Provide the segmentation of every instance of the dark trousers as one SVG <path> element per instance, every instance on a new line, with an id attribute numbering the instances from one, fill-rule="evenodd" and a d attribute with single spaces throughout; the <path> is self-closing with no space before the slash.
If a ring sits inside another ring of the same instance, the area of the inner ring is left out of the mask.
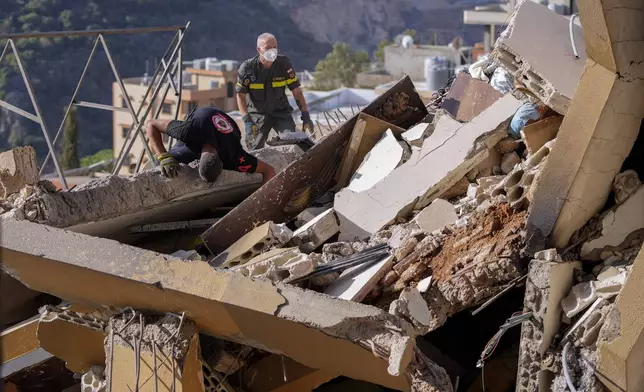
<path id="1" fill-rule="evenodd" d="M 278 133 L 278 135 L 284 132 L 296 132 L 296 127 L 295 122 L 291 116 L 277 117 L 268 115 L 263 115 L 259 122 L 257 120 L 258 130 L 256 134 L 251 134 L 247 132 L 245 136 L 245 140 L 246 146 L 249 151 L 255 150 L 264 147 L 269 134 L 272 128 Z"/>

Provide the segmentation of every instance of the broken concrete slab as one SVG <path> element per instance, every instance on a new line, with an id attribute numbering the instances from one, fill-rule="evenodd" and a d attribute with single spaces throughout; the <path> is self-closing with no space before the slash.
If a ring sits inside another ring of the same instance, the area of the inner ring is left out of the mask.
<path id="1" fill-rule="evenodd" d="M 357 119 L 356 115 L 322 140 L 253 195 L 247 198 L 201 236 L 210 251 L 214 254 L 221 252 L 253 228 L 255 223 L 268 221 L 283 222 L 295 216 L 307 207 L 310 203 L 328 190 L 335 175 Z M 405 77 L 363 109 L 362 113 L 370 115 L 379 115 L 383 118 L 391 118 L 391 123 L 402 128 L 410 127 L 420 121 L 428 115 L 427 109 L 414 88 L 413 83 L 409 77 Z M 393 111 L 392 100 L 400 98 Z M 389 116 L 393 113 L 402 113 L 402 116 Z"/>
<path id="2" fill-rule="evenodd" d="M 500 154 L 505 155 L 515 151 L 521 146 L 522 142 L 520 139 L 516 139 L 512 137 L 508 136 L 500 141 L 496 146 L 496 149 Z"/>
<path id="3" fill-rule="evenodd" d="M 521 329 L 521 341 L 519 355 L 519 369 L 517 375 L 517 391 L 531 391 L 539 390 L 543 374 L 549 370 L 541 368 L 542 359 L 559 329 L 561 320 L 561 301 L 573 286 L 574 270 L 581 267 L 581 262 L 550 262 L 542 260 L 533 260 L 530 262 L 524 301 L 524 310 L 533 312 L 533 318 L 523 323 Z"/>
<path id="4" fill-rule="evenodd" d="M 644 43 L 640 34 L 640 27 L 644 21 L 641 4 L 635 2 L 630 9 L 613 8 L 612 4 L 589 1 L 579 7 L 582 15 L 581 21 L 589 57 L 576 90 L 574 98 L 558 134 L 556 146 L 543 171 L 529 219 L 529 251 L 536 250 L 548 241 L 558 248 L 566 246 L 573 233 L 578 230 L 593 216 L 603 208 L 610 193 L 612 182 L 632 148 L 638 134 L 644 112 L 644 63 L 640 57 Z"/>
<path id="5" fill-rule="evenodd" d="M 500 99 L 469 123 L 462 124 L 447 116 L 441 116 L 431 136 L 424 141 L 422 152 L 399 167 L 383 180 L 367 191 L 359 193 L 344 189 L 336 194 L 334 206 L 340 220 L 341 233 L 359 239 L 368 237 L 392 222 L 399 215 L 405 215 L 414 208 L 422 208 L 441 195 L 459 181 L 474 167 L 487 157 L 488 149 L 492 147 L 507 134 L 507 124 L 521 103 L 509 94 Z"/>
<path id="6" fill-rule="evenodd" d="M 37 335 L 41 348 L 65 361 L 68 369 L 76 373 L 84 373 L 89 371 L 92 366 L 101 366 L 105 364 L 104 340 L 107 336 L 105 329 L 106 325 L 104 321 L 95 317 L 68 310 L 64 310 L 56 307 L 47 306 L 41 309 L 37 331 Z M 73 340 L 74 344 L 70 344 Z"/>
<path id="7" fill-rule="evenodd" d="M 499 92 L 489 84 L 473 78 L 465 72 L 461 72 L 456 77 L 442 103 L 442 108 L 452 115 L 456 120 L 465 122 L 470 121 L 486 109 L 503 96 L 503 94 Z"/>
<path id="8" fill-rule="evenodd" d="M 290 241 L 293 235 L 292 231 L 284 225 L 279 225 L 272 222 L 266 222 L 245 235 L 223 252 L 210 261 L 211 265 L 224 268 L 244 264 L 272 247 L 283 245 Z"/>
<path id="9" fill-rule="evenodd" d="M 423 140 L 428 136 L 427 134 L 431 127 L 430 123 L 421 122 L 408 130 L 401 135 L 402 139 L 410 145 L 408 146 L 417 147 L 422 147 Z"/>
<path id="10" fill-rule="evenodd" d="M 420 335 L 424 335 L 428 330 L 431 324 L 429 308 L 428 309 L 427 303 L 422 296 L 420 291 L 415 288 L 405 288 L 400 294 L 399 299 L 395 300 L 390 304 L 389 313 L 401 317 L 418 329 Z"/>
<path id="11" fill-rule="evenodd" d="M 376 285 L 381 278 L 390 270 L 394 262 L 394 257 L 390 256 L 374 264 L 366 266 L 359 266 L 347 269 L 325 290 L 325 294 L 342 299 L 359 302 L 363 300 Z"/>
<path id="12" fill-rule="evenodd" d="M 619 250 L 621 246 L 628 245 L 634 238 L 644 234 L 644 186 L 641 186 L 636 192 L 622 204 L 613 209 L 606 212 L 601 221 L 601 233 L 595 238 L 593 238 L 583 244 L 580 251 L 581 257 L 585 260 L 600 260 L 600 256 L 603 251 L 608 251 Z"/>
<path id="13" fill-rule="evenodd" d="M 383 179 L 402 163 L 403 153 L 403 149 L 398 142 L 389 128 L 388 128 L 376 144 L 366 155 L 358 168 L 353 175 L 347 188 L 354 192 L 362 192 L 367 190 Z"/>
<path id="14" fill-rule="evenodd" d="M 639 390 L 644 384 L 644 375 L 641 370 L 641 364 L 644 359 L 644 350 L 642 350 L 644 326 L 644 319 L 642 315 L 642 303 L 641 299 L 644 294 L 644 287 L 641 282 L 644 277 L 644 247 L 638 255 L 631 272 L 623 288 L 616 301 L 617 308 L 615 312 L 616 316 L 613 320 L 609 320 L 605 323 L 616 331 L 612 339 L 597 342 L 598 351 L 597 368 L 596 375 L 609 391 L 622 391 Z"/>
<path id="15" fill-rule="evenodd" d="M 186 313 L 202 333 L 289 356 L 304 365 L 402 390 L 409 389 L 411 375 L 406 372 L 396 377 L 388 374 L 390 347 L 408 339 L 401 320 L 378 309 L 353 302 L 335 299 L 325 295 L 283 284 L 274 284 L 265 280 L 254 280 L 237 273 L 216 270 L 203 261 L 188 262 L 118 243 L 29 222 L 1 220 L 3 234 L 0 238 L 2 268 L 30 287 L 76 303 L 148 310 L 163 313 Z M 435 375 L 435 383 L 450 382 L 447 374 L 441 368 Z M 385 354 L 386 359 L 373 355 L 371 343 Z M 110 290 L 97 290 L 96 287 L 110 287 Z"/>
<path id="16" fill-rule="evenodd" d="M 6 198 L 8 195 L 19 192 L 25 185 L 36 185 L 39 180 L 39 175 L 36 160 L 36 154 L 34 149 L 30 145 L 25 147 L 18 147 L 8 151 L 0 153 L 0 199 Z"/>
<path id="17" fill-rule="evenodd" d="M 500 63 L 515 79 L 520 81 L 543 102 L 561 114 L 566 115 L 571 100 L 574 96 L 577 84 L 582 74 L 586 58 L 586 46 L 584 42 L 581 27 L 573 24 L 572 29 L 579 58 L 574 58 L 570 45 L 570 24 L 568 18 L 551 11 L 547 7 L 532 1 L 525 1 L 518 6 L 506 29 L 497 40 L 491 57 Z M 549 26 L 545 30 L 542 26 Z"/>
<path id="18" fill-rule="evenodd" d="M 158 169 L 143 172 L 129 177 L 111 176 L 94 180 L 77 187 L 70 191 L 43 195 L 39 200 L 45 217 L 44 223 L 56 227 L 63 227 L 76 232 L 107 238 L 112 238 L 127 242 L 129 235 L 126 227 L 142 224 L 184 220 L 193 218 L 213 207 L 229 204 L 243 199 L 250 194 L 261 185 L 262 178 L 260 174 L 248 174 L 224 170 L 214 183 L 207 183 L 200 179 L 197 170 L 186 166 L 182 166 L 180 176 L 170 179 L 163 176 Z M 270 164 L 279 172 L 295 158 L 269 148 L 253 151 L 257 157 Z"/>
<path id="19" fill-rule="evenodd" d="M 320 256 L 316 254 L 312 254 L 308 255 L 300 252 L 297 248 L 282 248 L 265 252 L 255 257 L 246 263 L 234 267 L 233 270 L 239 271 L 247 277 L 267 279 L 275 283 L 282 281 L 288 282 L 311 273 L 322 261 Z"/>
<path id="20" fill-rule="evenodd" d="M 339 232 L 340 228 L 337 218 L 333 209 L 329 208 L 314 218 L 294 232 L 291 244 L 299 247 L 302 252 L 312 252 L 328 240 Z"/>
<path id="21" fill-rule="evenodd" d="M 294 223 L 295 227 L 300 228 L 310 221 L 329 209 L 332 208 L 332 204 L 328 206 L 310 207 L 301 212 L 295 219 Z"/>
<path id="22" fill-rule="evenodd" d="M 612 189 L 615 196 L 615 201 L 617 204 L 621 204 L 625 201 L 632 195 L 641 187 L 642 183 L 640 180 L 637 172 L 633 170 L 626 170 L 616 176 L 613 182 Z"/>
<path id="23" fill-rule="evenodd" d="M 563 121 L 563 116 L 551 116 L 533 123 L 526 126 L 521 130 L 521 134 L 529 154 L 533 154 L 541 148 L 547 142 L 556 138 L 560 127 Z"/>
<path id="24" fill-rule="evenodd" d="M 450 203 L 442 199 L 436 199 L 428 206 L 423 209 L 414 219 L 414 220 L 423 231 L 427 233 L 431 233 L 435 230 L 441 229 L 446 226 L 455 222 L 458 218 L 454 206 Z"/>

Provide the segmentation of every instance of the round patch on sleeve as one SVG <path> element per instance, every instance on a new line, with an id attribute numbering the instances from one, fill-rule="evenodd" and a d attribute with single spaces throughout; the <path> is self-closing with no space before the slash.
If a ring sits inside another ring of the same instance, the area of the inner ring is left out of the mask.
<path id="1" fill-rule="evenodd" d="M 220 132 L 224 134 L 229 134 L 229 133 L 233 132 L 233 127 L 229 121 L 229 120 L 220 114 L 215 114 L 212 118 L 213 123 L 216 129 Z"/>

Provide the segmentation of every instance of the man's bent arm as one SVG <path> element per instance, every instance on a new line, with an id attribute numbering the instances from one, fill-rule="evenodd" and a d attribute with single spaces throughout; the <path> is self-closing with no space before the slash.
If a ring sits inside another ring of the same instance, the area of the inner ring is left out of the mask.
<path id="1" fill-rule="evenodd" d="M 267 183 L 268 181 L 276 175 L 276 172 L 274 168 L 270 165 L 269 164 L 258 159 L 256 171 L 255 169 L 256 174 L 257 173 L 261 173 L 263 177 L 263 184 Z"/>
<path id="2" fill-rule="evenodd" d="M 300 87 L 299 87 L 292 90 L 292 93 L 299 108 L 301 112 L 309 111 L 308 110 L 308 106 L 302 90 Z"/>
<path id="3" fill-rule="evenodd" d="M 242 117 L 248 114 L 248 112 L 246 104 L 246 93 L 237 92 L 236 96 L 237 104 L 238 105 L 238 109 Z"/>
<path id="4" fill-rule="evenodd" d="M 157 155 L 167 152 L 167 151 L 163 143 L 162 136 L 161 134 L 166 132 L 168 124 L 172 120 L 160 120 L 150 120 L 145 123 L 146 134 L 149 140 L 150 146 L 154 154 Z"/>

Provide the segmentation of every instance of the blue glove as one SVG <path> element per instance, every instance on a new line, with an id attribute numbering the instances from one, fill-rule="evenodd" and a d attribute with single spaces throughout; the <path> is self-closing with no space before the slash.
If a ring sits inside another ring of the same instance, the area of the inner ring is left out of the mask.
<path id="1" fill-rule="evenodd" d="M 250 136 L 254 137 L 257 135 L 257 131 L 258 129 L 257 125 L 252 118 L 250 114 L 245 114 L 247 115 L 243 116 L 243 120 L 245 125 L 245 132 L 246 136 Z"/>
<path id="2" fill-rule="evenodd" d="M 302 130 L 311 134 L 314 132 L 314 126 L 309 113 L 308 111 L 302 111 L 301 114 L 301 119 L 303 123 Z"/>

